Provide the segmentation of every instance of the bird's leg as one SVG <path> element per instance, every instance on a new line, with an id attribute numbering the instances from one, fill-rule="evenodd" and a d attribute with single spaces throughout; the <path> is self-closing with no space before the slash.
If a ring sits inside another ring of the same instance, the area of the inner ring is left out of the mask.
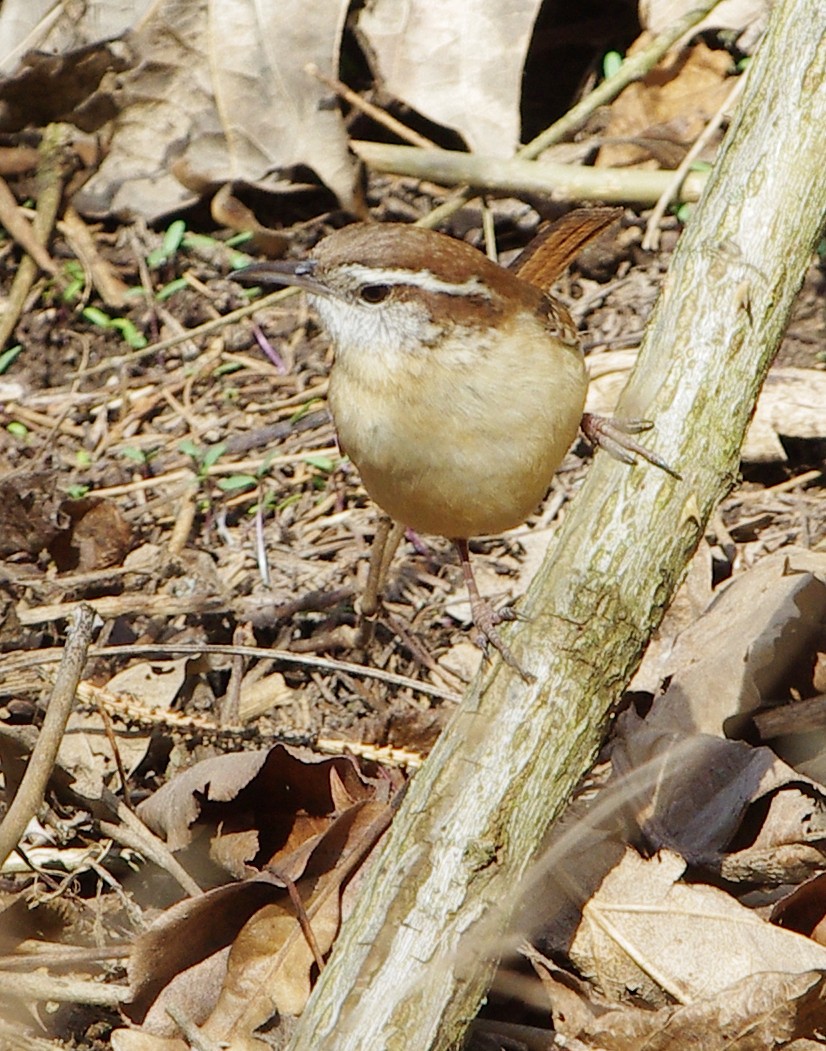
<path id="1" fill-rule="evenodd" d="M 389 517 L 382 515 L 379 519 L 371 547 L 370 560 L 366 584 L 357 607 L 358 622 L 356 626 L 341 624 L 331 630 L 309 639 L 292 641 L 292 649 L 297 652 L 334 651 L 344 649 L 366 649 L 372 641 L 383 587 L 390 564 L 404 532 L 404 527 L 392 521 Z"/>
<path id="2" fill-rule="evenodd" d="M 372 639 L 382 591 L 390 565 L 404 533 L 405 527 L 382 514 L 379 520 L 372 545 L 367 579 L 359 606 L 359 623 L 355 638 L 356 648 L 365 649 Z"/>
<path id="3" fill-rule="evenodd" d="M 455 539 L 454 542 L 460 557 L 465 583 L 468 589 L 472 618 L 477 634 L 474 640 L 487 657 L 491 645 L 498 651 L 507 665 L 517 671 L 526 682 L 534 682 L 534 677 L 522 667 L 497 630 L 497 626 L 502 622 L 520 619 L 519 614 L 507 606 L 499 610 L 495 609 L 490 602 L 482 597 L 477 586 L 470 562 L 468 543 L 466 539 Z"/>
<path id="4" fill-rule="evenodd" d="M 667 464 L 659 455 L 635 440 L 632 436 L 649 430 L 654 426 L 651 421 L 637 418 L 624 419 L 588 413 L 583 413 L 580 426 L 583 433 L 593 446 L 603 449 L 616 459 L 628 464 L 635 464 L 637 455 L 679 480 L 682 476 Z"/>

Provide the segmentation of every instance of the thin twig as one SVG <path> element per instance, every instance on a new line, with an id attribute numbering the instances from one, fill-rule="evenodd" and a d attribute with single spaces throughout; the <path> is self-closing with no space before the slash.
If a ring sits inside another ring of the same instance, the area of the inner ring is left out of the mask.
<path id="1" fill-rule="evenodd" d="M 124 803 L 131 811 L 132 807 L 130 801 L 126 774 L 117 740 L 112 725 L 111 719 L 109 714 L 98 698 L 97 709 L 102 721 L 105 734 L 114 758 L 119 777 Z"/>
<path id="2" fill-rule="evenodd" d="M 693 162 L 722 124 L 723 120 L 736 103 L 744 88 L 748 74 L 747 70 L 736 78 L 735 82 L 726 98 L 696 140 L 674 172 L 672 177 L 656 204 L 648 220 L 642 242 L 642 248 L 647 251 L 655 251 L 659 243 L 659 225 L 669 205 L 678 193 L 683 182 L 687 177 Z"/>
<path id="3" fill-rule="evenodd" d="M 53 770 L 59 747 L 70 715 L 76 692 L 87 657 L 95 615 L 93 609 L 86 603 L 77 607 L 72 623 L 67 632 L 66 643 L 40 734 L 31 755 L 18 789 L 0 826 L 0 869 L 20 841 L 31 818 L 35 816 L 44 799 L 47 784 Z"/>
<path id="4" fill-rule="evenodd" d="M 629 84 L 643 77 L 654 68 L 664 55 L 710 13 L 718 4 L 720 0 L 706 0 L 702 4 L 688 12 L 657 37 L 645 48 L 630 58 L 626 58 L 615 74 L 607 78 L 565 114 L 517 152 L 519 159 L 534 159 L 552 145 L 570 136 L 601 106 L 613 100 Z"/>
<path id="5" fill-rule="evenodd" d="M 300 654 L 285 650 L 244 646 L 218 645 L 172 644 L 165 644 L 94 647 L 89 650 L 89 657 L 102 657 L 168 655 L 200 655 L 212 654 L 233 656 L 238 654 L 259 659 L 271 659 L 283 662 L 374 679 L 443 700 L 455 702 L 461 698 L 456 693 L 401 675 L 388 672 L 381 669 L 309 654 Z M 4 668 L 6 672 L 53 662 L 60 658 L 60 650 L 35 653 L 25 653 L 16 659 L 11 656 L 4 657 Z"/>
<path id="6" fill-rule="evenodd" d="M 275 875 L 284 883 L 296 914 L 297 920 L 320 973 L 324 970 L 325 962 L 316 937 L 311 925 L 306 908 L 294 881 L 274 868 Z"/>
<path id="7" fill-rule="evenodd" d="M 533 160 L 551 145 L 572 134 L 601 106 L 611 101 L 630 83 L 645 76 L 659 61 L 668 50 L 714 9 L 720 0 L 707 0 L 704 4 L 690 12 L 655 39 L 637 55 L 624 61 L 618 71 L 599 85 L 557 121 L 516 152 L 515 160 Z M 474 196 L 470 185 L 460 185 L 451 197 L 416 224 L 432 228 L 446 220 Z M 436 177 L 435 181 L 454 181 L 471 182 L 465 179 L 441 180 Z M 638 199 L 630 197 L 629 201 Z"/>
<path id="8" fill-rule="evenodd" d="M 411 145 L 423 148 L 431 148 L 435 146 L 434 142 L 410 128 L 384 110 L 366 100 L 340 80 L 321 72 L 317 65 L 310 63 L 305 67 L 305 71 L 323 83 L 351 105 L 394 134 Z"/>
<path id="9" fill-rule="evenodd" d="M 116 841 L 137 851 L 169 874 L 190 897 L 196 897 L 203 893 L 202 889 L 177 860 L 164 842 L 151 831 L 140 818 L 106 789 L 102 800 L 118 817 L 119 823 L 100 821 L 100 828 L 105 835 Z"/>
<path id="10" fill-rule="evenodd" d="M 47 975 L 40 973 L 31 974 L 4 972 L 0 978 L 0 983 L 4 997 L 15 997 L 26 1003 L 46 1001 L 114 1007 L 129 999 L 130 991 L 128 986 Z"/>

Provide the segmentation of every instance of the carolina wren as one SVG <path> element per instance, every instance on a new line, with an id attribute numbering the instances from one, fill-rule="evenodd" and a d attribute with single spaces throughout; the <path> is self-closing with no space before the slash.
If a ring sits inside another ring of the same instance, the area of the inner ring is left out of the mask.
<path id="1" fill-rule="evenodd" d="M 521 524 L 539 504 L 583 420 L 587 377 L 577 332 L 568 311 L 545 291 L 579 249 L 621 214 L 616 209 L 593 209 L 568 215 L 516 261 L 515 269 L 503 269 L 466 243 L 434 231 L 402 224 L 356 224 L 336 231 L 318 243 L 308 261 L 256 263 L 233 275 L 243 281 L 264 285 L 294 285 L 304 289 L 332 340 L 335 356 L 329 387 L 329 403 L 341 446 L 359 470 L 366 492 L 393 520 L 416 531 L 443 535 L 457 544 L 470 592 L 472 613 L 483 648 L 491 642 L 511 665 L 522 671 L 496 629 L 499 621 L 514 618 L 510 610 L 496 611 L 480 597 L 470 570 L 467 542 L 470 537 L 500 532 Z M 624 456 L 648 451 L 599 421 L 587 420 L 590 437 L 606 444 L 619 440 Z M 389 560 L 379 551 L 375 579 Z"/>

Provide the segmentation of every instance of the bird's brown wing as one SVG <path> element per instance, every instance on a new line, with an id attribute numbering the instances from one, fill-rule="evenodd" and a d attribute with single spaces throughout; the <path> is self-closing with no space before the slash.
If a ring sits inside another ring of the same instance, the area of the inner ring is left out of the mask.
<path id="1" fill-rule="evenodd" d="M 623 208 L 605 208 L 575 209 L 555 222 L 543 228 L 510 265 L 508 269 L 521 279 L 546 292 L 585 246 L 622 216 Z"/>

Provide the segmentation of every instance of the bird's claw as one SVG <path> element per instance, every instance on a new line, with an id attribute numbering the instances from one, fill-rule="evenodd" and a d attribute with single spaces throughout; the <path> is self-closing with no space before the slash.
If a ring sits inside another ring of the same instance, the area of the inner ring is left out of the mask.
<path id="1" fill-rule="evenodd" d="M 642 418 L 631 418 L 625 419 L 603 416 L 591 413 L 584 413 L 582 417 L 581 428 L 587 439 L 596 447 L 601 448 L 621 462 L 631 465 L 636 464 L 636 458 L 640 457 L 677 479 L 681 479 L 681 475 L 656 453 L 630 436 L 650 430 L 654 426 L 653 422 Z"/>
<path id="2" fill-rule="evenodd" d="M 490 660 L 490 651 L 491 647 L 498 651 L 505 663 L 519 674 L 527 684 L 535 681 L 535 677 L 524 669 L 498 632 L 497 627 L 500 623 L 528 619 L 508 605 L 497 611 L 488 601 L 479 597 L 471 600 L 471 612 L 473 621 L 477 631 L 474 640 L 482 651 L 486 660 Z"/>

